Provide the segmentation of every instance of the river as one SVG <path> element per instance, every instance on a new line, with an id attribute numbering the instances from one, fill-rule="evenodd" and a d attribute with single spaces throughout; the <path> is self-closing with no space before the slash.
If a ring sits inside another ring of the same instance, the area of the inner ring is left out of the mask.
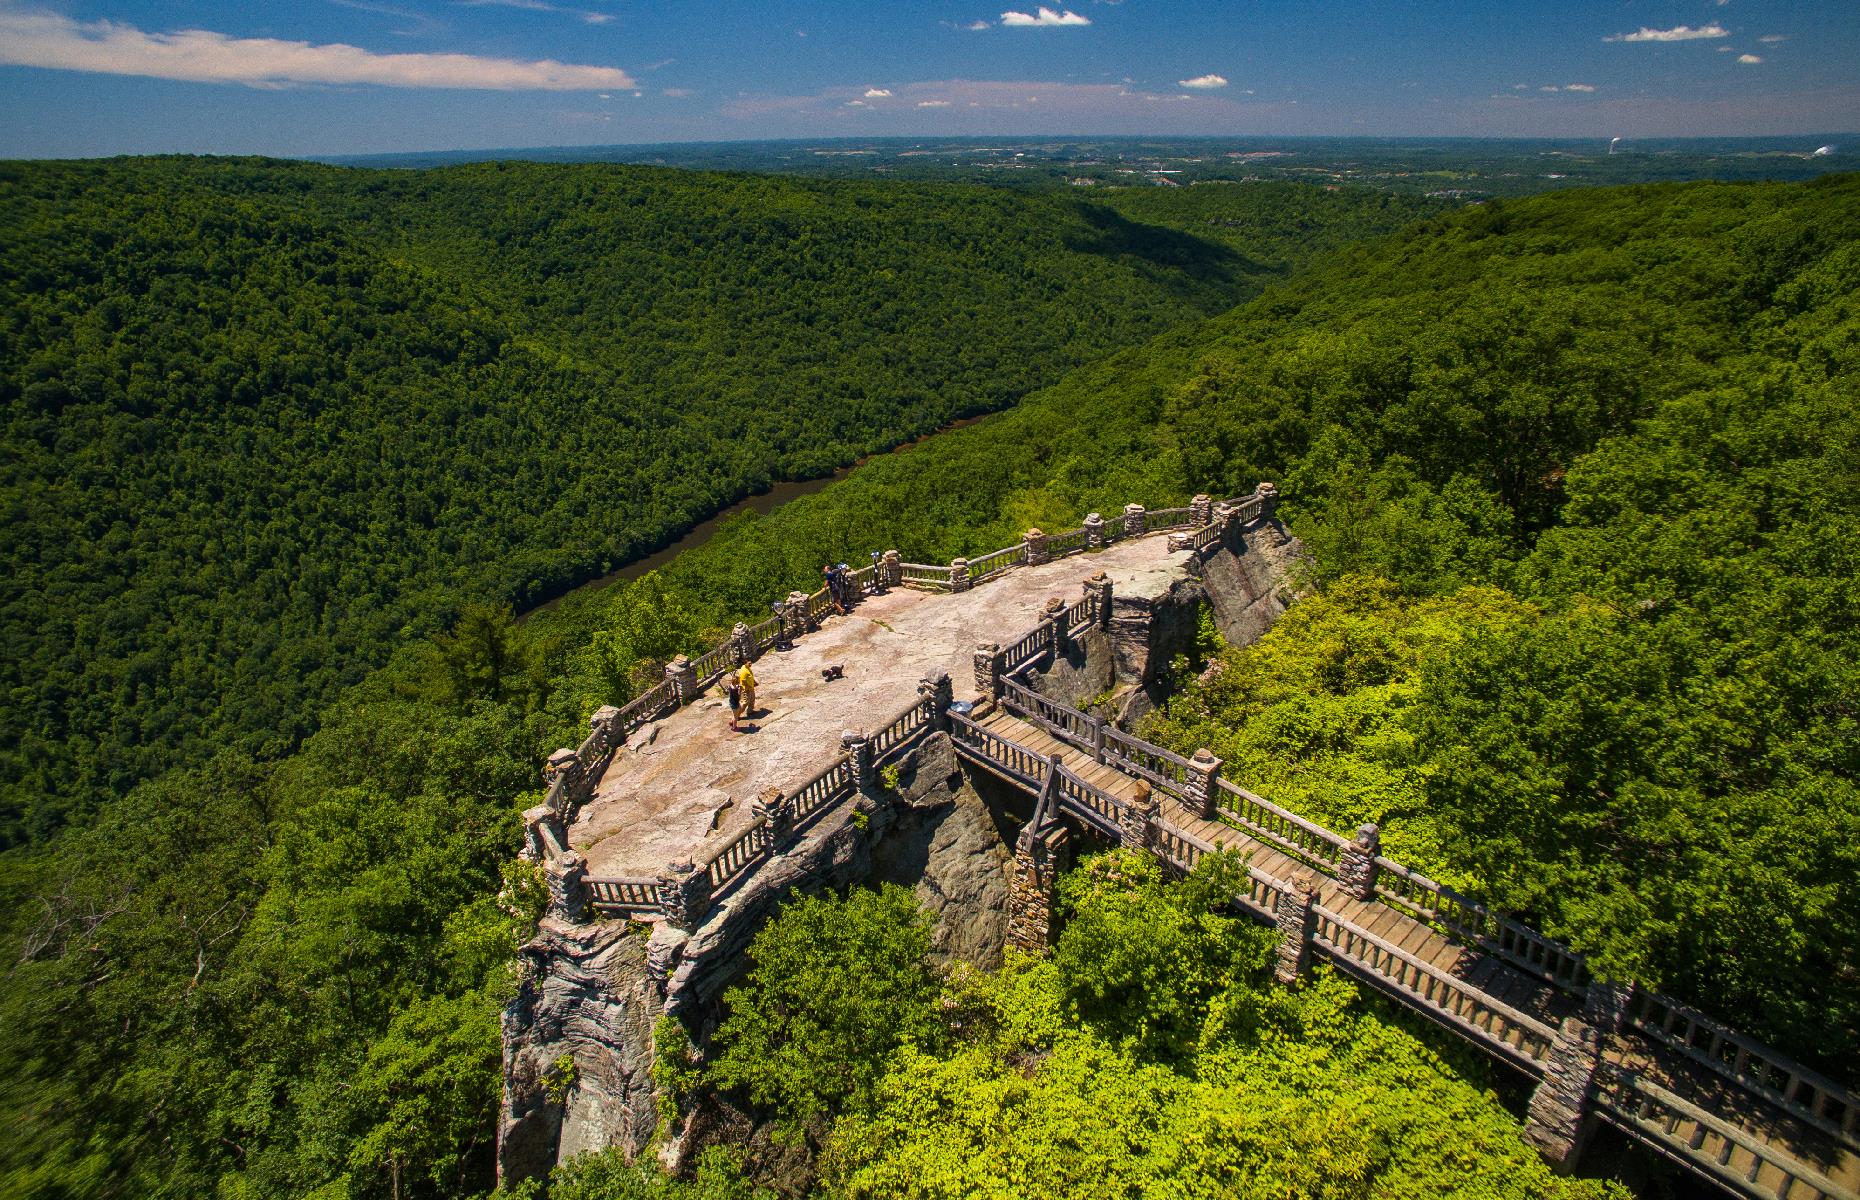
<path id="1" fill-rule="evenodd" d="M 747 511 L 767 515 L 788 502 L 818 492 L 880 455 L 867 456 L 827 476 L 801 481 L 781 481 L 736 503 L 694 526 L 670 545 L 524 611 L 518 620 L 553 609 L 567 597 L 588 590 L 598 590 L 622 581 L 630 581 L 667 564 L 680 554 L 706 544 L 724 522 Z M 884 453 L 899 453 L 940 434 L 969 426 L 993 414 L 984 414 L 960 419 Z"/>

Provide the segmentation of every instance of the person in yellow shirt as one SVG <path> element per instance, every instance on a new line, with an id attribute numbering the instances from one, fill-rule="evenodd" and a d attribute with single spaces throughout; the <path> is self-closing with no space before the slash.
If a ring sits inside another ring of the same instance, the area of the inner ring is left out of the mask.
<path id="1" fill-rule="evenodd" d="M 741 694 L 741 715 L 743 719 L 752 719 L 756 716 L 755 700 L 756 678 L 749 662 L 744 662 L 736 674 L 736 681 Z"/>

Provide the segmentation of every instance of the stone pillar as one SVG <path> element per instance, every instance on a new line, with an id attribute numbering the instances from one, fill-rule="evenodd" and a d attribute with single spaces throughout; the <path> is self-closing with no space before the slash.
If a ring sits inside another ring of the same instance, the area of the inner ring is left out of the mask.
<path id="1" fill-rule="evenodd" d="M 928 699 L 930 707 L 931 728 L 945 732 L 950 728 L 948 713 L 953 700 L 953 686 L 947 671 L 939 668 L 926 675 L 919 681 L 918 692 L 920 698 Z"/>
<path id="2" fill-rule="evenodd" d="M 729 641 L 730 650 L 729 654 L 732 664 L 738 666 L 755 660 L 755 640 L 747 623 L 738 622 L 733 626 Z"/>
<path id="3" fill-rule="evenodd" d="M 1005 668 L 1005 655 L 998 643 L 980 643 L 974 653 L 974 680 L 977 691 L 985 701 L 999 699 L 1003 690 L 1002 681 Z"/>
<path id="4" fill-rule="evenodd" d="M 1222 761 L 1214 757 L 1209 749 L 1201 747 L 1192 756 L 1184 773 L 1184 804 L 1203 820 L 1212 820 L 1215 816 L 1218 787 L 1217 783 Z"/>
<path id="5" fill-rule="evenodd" d="M 1064 657 L 1068 649 L 1068 641 L 1065 614 L 1067 606 L 1061 597 L 1051 597 L 1044 603 L 1038 623 L 1045 631 L 1045 640 L 1055 660 Z"/>
<path id="6" fill-rule="evenodd" d="M 842 746 L 850 760 L 856 789 L 860 794 L 871 795 L 876 791 L 876 777 L 875 758 L 872 745 L 863 731 L 846 730 L 842 734 Z"/>
<path id="7" fill-rule="evenodd" d="M 1354 898 L 1365 901 L 1374 900 L 1378 868 L 1376 861 L 1380 851 L 1379 827 L 1371 822 L 1360 826 L 1352 842 L 1343 848 L 1336 876 L 1340 886 Z"/>
<path id="8" fill-rule="evenodd" d="M 969 590 L 971 583 L 968 572 L 968 559 L 959 557 L 952 560 L 950 564 L 949 588 L 950 592 L 963 592 Z"/>
<path id="9" fill-rule="evenodd" d="M 769 838 L 771 850 L 784 844 L 793 831 L 793 809 L 779 789 L 771 788 L 764 790 L 751 804 L 752 817 L 765 822 Z"/>
<path id="10" fill-rule="evenodd" d="M 1583 1013 L 1563 1018 L 1546 1060 L 1543 1078 L 1531 1095 L 1523 1136 L 1559 1172 L 1573 1171 L 1596 1125 L 1592 1104 L 1595 1076 L 1608 1041 L 1620 1027 L 1631 990 L 1596 979 L 1591 981 Z"/>
<path id="11" fill-rule="evenodd" d="M 565 789 L 572 788 L 576 781 L 581 767 L 574 749 L 559 748 L 548 756 L 545 762 L 543 773 L 545 787 L 552 785 L 558 778 L 562 778 Z"/>
<path id="12" fill-rule="evenodd" d="M 589 896 L 586 881 L 586 860 L 577 852 L 570 850 L 553 860 L 543 862 L 548 896 L 548 915 L 555 919 L 578 924 L 587 921 Z"/>
<path id="13" fill-rule="evenodd" d="M 1143 505 L 1133 503 L 1125 506 L 1123 518 L 1124 526 L 1124 532 L 1126 536 L 1136 536 L 1146 533 L 1146 510 Z"/>
<path id="14" fill-rule="evenodd" d="M 1262 498 L 1257 519 L 1263 520 L 1271 520 L 1275 515 L 1279 494 L 1275 484 L 1268 482 L 1261 482 L 1256 489 L 1256 494 Z"/>
<path id="15" fill-rule="evenodd" d="M 1113 582 L 1104 571 L 1098 571 L 1082 583 L 1082 590 L 1091 603 L 1090 610 L 1093 619 L 1100 628 L 1110 628 L 1113 599 Z"/>
<path id="16" fill-rule="evenodd" d="M 563 817 L 547 804 L 526 809 L 523 815 L 526 833 L 523 856 L 536 863 L 547 863 L 552 859 L 555 847 L 567 847 Z"/>
<path id="17" fill-rule="evenodd" d="M 810 623 L 807 612 L 808 602 L 808 594 L 800 591 L 791 591 L 788 595 L 783 614 L 785 632 L 791 643 L 801 637 L 810 630 Z"/>
<path id="18" fill-rule="evenodd" d="M 1198 528 L 1211 523 L 1213 516 L 1213 501 L 1210 495 L 1204 494 L 1198 494 L 1193 497 L 1189 506 L 1191 523 L 1193 527 Z"/>
<path id="19" fill-rule="evenodd" d="M 1098 549 L 1106 545 L 1106 531 L 1104 519 L 1100 513 L 1092 512 L 1085 517 L 1083 524 L 1086 536 L 1087 549 Z"/>
<path id="20" fill-rule="evenodd" d="M 1057 879 L 1069 863 L 1069 836 L 1062 822 L 1050 821 L 1040 830 L 1030 822 L 1019 834 L 1011 867 L 1006 946 L 1029 954 L 1041 955 L 1049 951 L 1057 932 L 1055 908 Z"/>
<path id="21" fill-rule="evenodd" d="M 880 559 L 877 574 L 883 587 L 887 588 L 901 586 L 903 581 L 901 553 L 896 550 L 886 550 Z"/>
<path id="22" fill-rule="evenodd" d="M 1160 806 L 1147 782 L 1139 781 L 1135 795 L 1119 810 L 1120 842 L 1124 848 L 1152 851 L 1156 839 L 1156 825 L 1160 812 Z"/>
<path id="23" fill-rule="evenodd" d="M 591 731 L 599 731 L 604 728 L 611 731 L 619 715 L 619 708 L 612 705 L 603 705 L 595 710 L 590 717 L 589 722 Z"/>
<path id="24" fill-rule="evenodd" d="M 1309 871 L 1300 871 L 1280 894 L 1275 905 L 1275 922 L 1281 936 L 1276 954 L 1275 981 L 1283 985 L 1295 984 L 1310 964 L 1314 926 L 1313 910 L 1319 891 L 1315 878 Z"/>
<path id="25" fill-rule="evenodd" d="M 672 685 L 675 705 L 681 706 L 690 702 L 696 696 L 698 679 L 694 665 L 686 655 L 678 654 L 664 668 L 665 679 Z"/>
<path id="26" fill-rule="evenodd" d="M 1023 561 L 1028 565 L 1041 565 L 1051 560 L 1047 550 L 1047 536 L 1037 527 L 1027 529 L 1023 539 Z"/>
<path id="27" fill-rule="evenodd" d="M 688 858 L 673 863 L 657 877 L 660 899 L 667 923 L 675 928 L 687 931 L 695 930 L 709 911 L 711 903 L 710 879 L 708 873 Z"/>

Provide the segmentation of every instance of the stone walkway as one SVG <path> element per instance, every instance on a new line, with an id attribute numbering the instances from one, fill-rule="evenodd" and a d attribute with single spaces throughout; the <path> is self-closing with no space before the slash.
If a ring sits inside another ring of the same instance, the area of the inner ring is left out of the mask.
<path id="1" fill-rule="evenodd" d="M 753 665 L 758 682 L 755 733 L 730 733 L 726 700 L 715 686 L 696 702 L 634 733 L 613 760 L 569 831 L 570 845 L 587 857 L 591 877 L 653 876 L 674 860 L 694 854 L 748 822 L 751 801 L 766 788 L 794 789 L 839 755 L 842 731 L 878 729 L 916 700 L 918 680 L 934 669 L 948 670 L 958 699 L 974 698 L 973 651 L 979 641 L 1009 642 L 1032 629 L 1047 598 L 1080 599 L 1082 581 L 1099 570 L 1110 576 L 1117 597 L 1159 597 L 1186 575 L 1187 552 L 1169 553 L 1166 534 L 1157 534 L 1038 566 L 1018 567 L 963 594 L 938 594 L 901 589 L 865 599 L 846 616 L 832 615 L 788 652 L 769 652 Z M 820 672 L 831 665 L 844 665 L 844 679 L 824 683 Z"/>

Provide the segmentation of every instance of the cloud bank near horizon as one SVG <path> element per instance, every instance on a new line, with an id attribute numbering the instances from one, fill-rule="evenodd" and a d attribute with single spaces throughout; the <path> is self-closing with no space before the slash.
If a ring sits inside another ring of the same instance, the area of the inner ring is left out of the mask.
<path id="1" fill-rule="evenodd" d="M 82 22 L 54 13 L 0 8 L 0 64 L 187 81 L 274 87 L 315 84 L 512 91 L 594 91 L 608 88 L 633 89 L 635 80 L 619 68 L 567 64 L 552 60 L 527 61 L 452 53 L 378 53 L 343 43 L 315 44 L 266 38 L 238 38 L 204 29 L 152 34 L 130 25 L 108 21 Z"/>

